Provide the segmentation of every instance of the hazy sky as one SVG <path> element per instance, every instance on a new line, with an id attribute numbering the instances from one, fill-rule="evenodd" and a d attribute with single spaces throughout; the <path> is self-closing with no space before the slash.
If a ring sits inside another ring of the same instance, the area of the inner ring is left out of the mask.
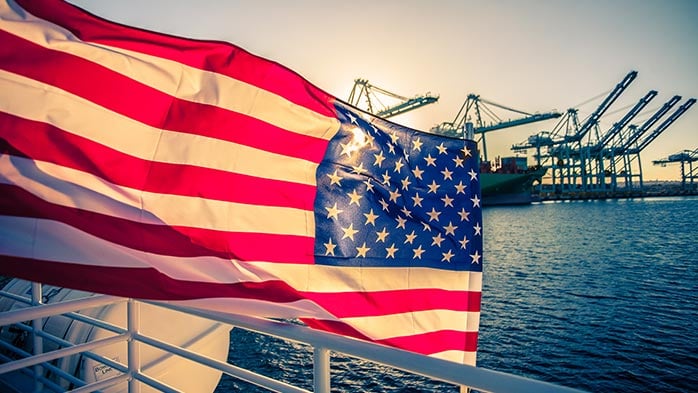
<path id="1" fill-rule="evenodd" d="M 579 105 L 612 89 L 631 70 L 639 71 L 636 79 L 600 121 L 604 132 L 630 109 L 618 110 L 634 104 L 651 89 L 660 93 L 632 123 L 639 124 L 675 94 L 686 99 L 698 96 L 698 0 L 528 0 L 459 1 L 363 0 L 346 1 L 318 0 L 191 1 L 161 0 L 73 0 L 75 4 L 108 19 L 135 26 L 187 37 L 228 41 L 256 54 L 287 66 L 330 94 L 346 100 L 356 78 L 365 78 L 375 85 L 407 97 L 428 92 L 440 95 L 440 101 L 391 120 L 426 131 L 437 123 L 453 120 L 468 94 L 473 93 L 491 101 L 528 112 L 563 111 L 578 106 L 581 121 L 601 103 L 602 97 L 583 105 Z M 697 103 L 641 153 L 645 179 L 678 179 L 680 171 L 678 163 L 664 168 L 652 165 L 651 161 L 685 149 L 698 149 L 698 107 Z M 487 134 L 489 157 L 511 155 L 510 146 L 541 130 L 552 130 L 557 120 L 532 124 Z M 517 117 L 501 110 L 498 116 Z"/>

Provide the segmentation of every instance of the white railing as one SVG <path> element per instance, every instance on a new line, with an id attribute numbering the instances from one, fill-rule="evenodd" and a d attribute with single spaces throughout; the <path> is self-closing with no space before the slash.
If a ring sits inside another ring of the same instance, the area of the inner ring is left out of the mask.
<path id="1" fill-rule="evenodd" d="M 437 380 L 482 391 L 497 392 L 572 392 L 576 390 L 500 372 L 455 363 L 311 329 L 304 326 L 248 316 L 211 312 L 158 302 L 147 302 L 102 295 L 42 304 L 41 285 L 32 285 L 32 299 L 0 290 L 1 296 L 23 304 L 21 308 L 0 312 L 0 327 L 20 329 L 32 335 L 33 355 L 0 340 L 0 349 L 13 352 L 12 356 L 2 355 L 0 367 L 0 381 L 10 373 L 20 370 L 28 377 L 34 378 L 34 391 L 65 391 L 60 384 L 46 377 L 47 370 L 76 387 L 71 392 L 89 392 L 127 384 L 128 393 L 140 393 L 142 385 L 165 392 L 178 392 L 177 388 L 150 376 L 142 370 L 141 345 L 144 344 L 203 365 L 233 377 L 273 391 L 284 392 L 307 392 L 309 391 L 191 350 L 142 333 L 140 327 L 140 308 L 156 306 L 258 333 L 308 345 L 313 348 L 313 392 L 330 392 L 330 351 L 403 370 Z M 42 320 L 59 314 L 110 332 L 110 336 L 84 342 L 70 342 L 41 330 Z M 53 360 L 78 354 L 98 362 L 116 374 L 104 379 L 88 383 L 52 364 Z M 82 314 L 76 311 L 116 304 L 126 302 L 126 328 Z M 126 342 L 128 355 L 125 363 L 96 354 L 95 349 Z M 44 352 L 45 341 L 57 345 L 58 349 Z M 33 321 L 30 325 L 23 321 Z"/>

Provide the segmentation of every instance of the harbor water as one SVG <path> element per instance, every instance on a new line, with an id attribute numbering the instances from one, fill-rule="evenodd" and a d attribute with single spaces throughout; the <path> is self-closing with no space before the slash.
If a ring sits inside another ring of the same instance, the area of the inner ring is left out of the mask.
<path id="1" fill-rule="evenodd" d="M 668 197 L 658 198 L 541 203 L 525 206 L 484 208 L 484 280 L 478 358 L 478 366 L 595 392 L 698 392 L 698 197 Z M 304 388 L 312 389 L 312 356 L 309 348 L 233 329 L 230 358 L 233 363 Z M 332 354 L 332 391 L 405 392 L 459 391 L 456 387 L 369 363 Z M 248 384 L 224 377 L 216 392 L 265 391 Z"/>

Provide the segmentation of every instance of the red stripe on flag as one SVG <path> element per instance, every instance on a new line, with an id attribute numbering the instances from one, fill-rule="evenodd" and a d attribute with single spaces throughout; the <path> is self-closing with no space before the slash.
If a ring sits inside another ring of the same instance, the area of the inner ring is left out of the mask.
<path id="1" fill-rule="evenodd" d="M 294 289 L 284 282 L 280 281 L 225 283 L 199 282 L 178 280 L 167 276 L 152 268 L 129 268 L 82 265 L 8 256 L 3 256 L 3 272 L 11 276 L 32 281 L 38 281 L 49 285 L 62 286 L 91 292 L 104 293 L 112 295 L 157 300 L 187 300 L 203 298 L 226 298 L 255 299 L 269 302 L 286 303 L 298 301 L 304 299 Z"/>
<path id="2" fill-rule="evenodd" d="M 186 39 L 127 26 L 108 21 L 90 14 L 76 7 L 61 1 L 45 0 L 20 1 L 20 6 L 33 15 L 66 28 L 82 40 L 138 52 L 176 61 L 199 69 L 213 71 L 253 85 L 281 96 L 297 104 L 326 116 L 334 116 L 333 97 L 308 82 L 298 74 L 279 64 L 253 55 L 246 51 L 231 44 L 223 42 Z"/>
<path id="3" fill-rule="evenodd" d="M 22 189 L 12 185 L 0 184 L 0 215 L 38 218 L 52 220 L 64 223 L 97 237 L 132 249 L 162 255 L 185 257 L 211 256 L 242 261 L 267 261 L 285 263 L 313 264 L 314 239 L 309 237 L 252 233 L 236 233 L 197 228 L 139 223 L 121 218 L 58 205 L 45 201 Z"/>
<path id="4" fill-rule="evenodd" d="M 340 321 L 333 321 L 302 318 L 303 322 L 314 328 L 333 332 L 334 333 L 391 346 L 427 355 L 450 350 L 475 352 L 477 348 L 477 332 L 470 332 L 447 330 L 436 331 L 427 333 L 418 333 L 413 335 L 374 340 L 348 325 Z"/>
<path id="5" fill-rule="evenodd" d="M 266 179 L 219 170 L 188 165 L 153 162 L 128 155 L 82 137 L 61 130 L 49 124 L 20 118 L 0 111 L 0 127 L 7 129 L 22 130 L 5 135 L 6 147 L 0 142 L 0 149 L 11 154 L 56 164 L 92 174 L 114 184 L 154 193 L 172 194 L 256 205 L 289 207 L 312 211 L 316 190 L 314 186 L 275 180 Z"/>
<path id="6" fill-rule="evenodd" d="M 123 115 L 156 128 L 205 136 L 232 142 L 287 156 L 318 162 L 322 160 L 328 142 L 322 139 L 290 132 L 255 118 L 214 106 L 188 101 L 171 96 L 100 65 L 60 51 L 50 50 L 0 30 L 0 49 L 1 67 L 6 70 L 59 88 Z M 46 64 L 51 64 L 51 73 L 45 72 Z M 22 56 L 15 55 L 22 52 Z"/>
<path id="7" fill-rule="evenodd" d="M 431 310 L 437 309 L 470 312 L 480 312 L 481 292 L 443 290 L 436 288 L 417 288 L 407 290 L 379 291 L 367 293 L 359 292 L 313 293 L 307 293 L 307 297 L 319 304 L 327 305 L 328 310 L 332 311 L 335 316 L 343 318 L 382 315 Z"/>

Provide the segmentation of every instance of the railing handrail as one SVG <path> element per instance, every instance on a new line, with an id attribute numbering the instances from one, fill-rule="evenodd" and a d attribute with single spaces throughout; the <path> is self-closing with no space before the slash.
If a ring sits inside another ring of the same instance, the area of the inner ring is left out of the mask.
<path id="1" fill-rule="evenodd" d="M 87 298 L 36 305 L 0 313 L 0 326 L 61 314 L 71 317 L 71 312 L 83 309 L 127 301 L 135 307 L 141 302 L 199 317 L 262 334 L 309 345 L 313 348 L 314 392 L 329 392 L 330 386 L 329 369 L 330 351 L 388 366 L 437 380 L 483 391 L 500 392 L 579 392 L 574 389 L 497 371 L 460 364 L 335 334 L 311 329 L 301 325 L 256 317 L 203 310 L 166 302 L 142 301 L 103 295 L 97 295 Z M 137 312 L 128 311 L 126 317 L 130 327 L 125 334 L 112 336 L 131 342 L 141 342 L 217 370 L 226 374 L 271 390 L 289 392 L 305 392 L 309 391 L 188 350 L 141 333 L 132 324 L 138 322 Z M 139 381 L 163 391 L 177 391 L 142 373 L 138 364 L 116 364 L 112 361 L 105 361 L 108 365 L 125 374 L 129 381 Z M 13 362 L 20 362 L 24 365 L 33 365 L 54 357 L 44 354 L 36 354 L 31 357 L 0 364 L 0 374 L 17 367 Z M 123 374 L 80 387 L 76 391 L 90 391 L 94 388 L 101 389 L 124 381 Z M 57 350 L 70 354 L 78 352 L 80 348 L 65 348 Z M 129 353 L 129 362 L 139 363 L 138 357 Z M 0 295 L 16 299 L 17 295 L 0 291 Z M 128 387 L 132 393 L 137 392 L 136 384 L 131 382 Z M 91 343 L 83 348 L 93 349 L 101 343 Z M 108 360 L 92 354 L 92 359 Z M 116 339 L 102 340 L 108 344 Z M 90 324 L 89 318 L 82 321 Z M 46 336 L 47 332 L 41 332 L 41 336 Z"/>

